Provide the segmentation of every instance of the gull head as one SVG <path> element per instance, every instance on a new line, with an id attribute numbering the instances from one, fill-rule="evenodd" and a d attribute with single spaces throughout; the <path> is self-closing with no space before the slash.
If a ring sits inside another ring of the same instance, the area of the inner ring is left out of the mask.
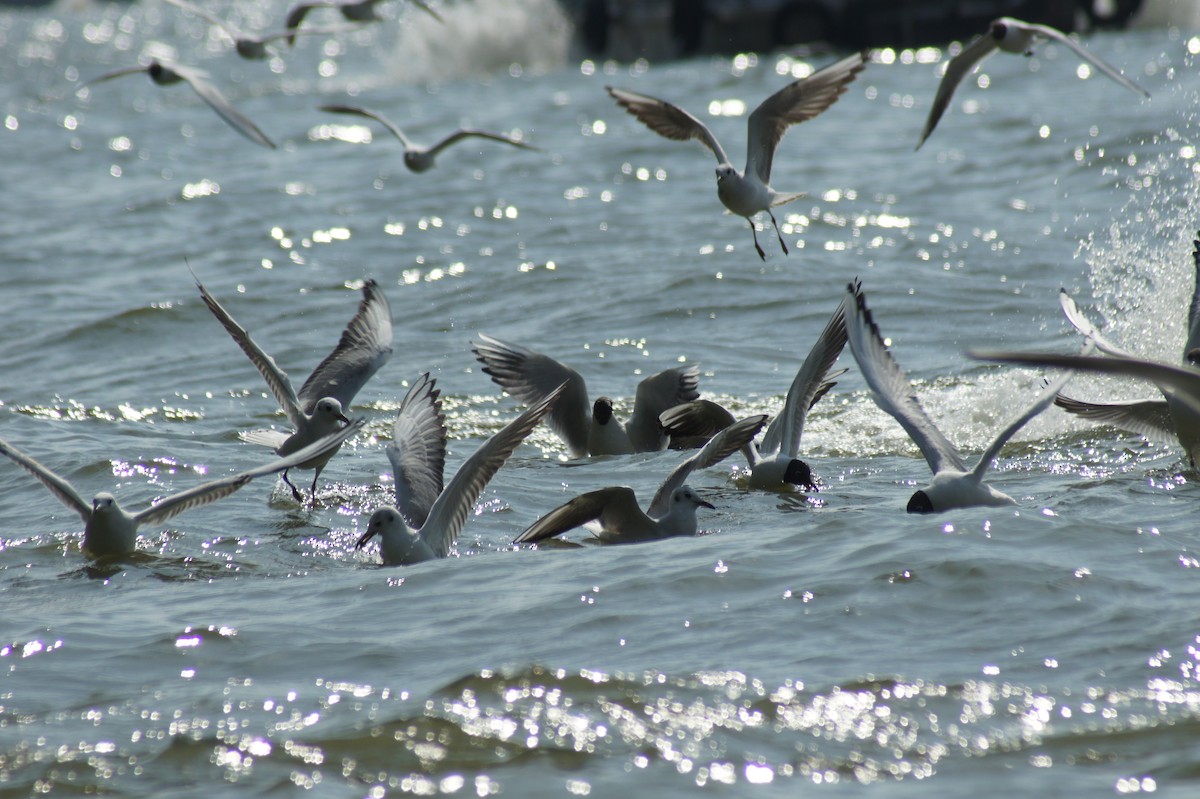
<path id="1" fill-rule="evenodd" d="M 998 19 L 993 21 L 990 27 L 990 34 L 996 41 L 1002 41 L 1008 33 L 1008 24 L 1002 19 Z"/>
<path id="2" fill-rule="evenodd" d="M 912 495 L 906 509 L 908 513 L 915 513 L 926 514 L 935 512 L 932 502 L 928 494 L 923 490 L 919 490 Z"/>
<path id="3" fill-rule="evenodd" d="M 613 408 L 611 399 L 604 397 L 600 397 L 594 402 L 593 409 L 593 418 L 598 425 L 605 425 L 613 418 Z"/>
<path id="4" fill-rule="evenodd" d="M 383 506 L 375 511 L 369 519 L 367 529 L 356 542 L 355 549 L 362 549 L 373 538 L 378 535 L 385 543 L 399 531 L 407 532 L 407 526 L 399 512 L 393 506 Z"/>
<path id="5" fill-rule="evenodd" d="M 678 488 L 673 492 L 671 500 L 673 505 L 682 505 L 689 506 L 694 509 L 696 507 L 704 507 L 715 511 L 715 506 L 699 497 L 697 493 L 689 486 L 685 485 Z"/>
<path id="6" fill-rule="evenodd" d="M 320 399 L 314 409 L 313 416 L 318 416 L 328 420 L 335 420 L 340 421 L 346 424 L 350 424 L 351 420 L 344 414 L 340 401 L 335 398 L 329 397 Z"/>
<path id="7" fill-rule="evenodd" d="M 736 170 L 732 165 L 725 163 L 718 165 L 715 171 L 718 183 L 722 183 L 725 179 L 734 177 L 738 174 Z"/>
<path id="8" fill-rule="evenodd" d="M 786 483 L 800 487 L 812 489 L 816 488 L 810 467 L 803 461 L 799 459 L 792 459 L 786 468 L 783 480 Z"/>
<path id="9" fill-rule="evenodd" d="M 1185 353 L 1185 359 L 1190 366 L 1194 368 L 1200 368 L 1200 348 L 1193 348 Z"/>
<path id="10" fill-rule="evenodd" d="M 103 492 L 95 495 L 92 505 L 93 511 L 95 513 L 103 515 L 114 512 L 118 507 L 115 497 L 111 493 Z"/>

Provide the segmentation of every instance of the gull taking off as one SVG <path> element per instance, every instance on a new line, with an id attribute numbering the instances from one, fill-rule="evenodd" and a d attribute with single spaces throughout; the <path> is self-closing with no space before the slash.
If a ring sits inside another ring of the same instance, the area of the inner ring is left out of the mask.
<path id="1" fill-rule="evenodd" d="M 375 535 L 381 538 L 380 553 L 384 565 L 407 565 L 433 559 L 447 557 L 480 494 L 495 474 L 544 416 L 561 391 L 561 386 L 524 412 L 481 446 L 465 461 L 449 484 L 443 490 L 443 473 L 446 445 L 446 432 L 436 382 L 425 373 L 410 389 L 403 401 L 393 428 L 393 441 L 386 450 L 395 476 L 397 505 L 379 508 L 371 515 L 366 531 L 355 544 L 361 550 Z"/>
<path id="2" fill-rule="evenodd" d="M 750 441 L 743 450 L 750 468 L 749 487 L 759 489 L 777 489 L 793 486 L 816 488 L 810 467 L 799 456 L 799 448 L 807 413 L 835 384 L 829 378 L 843 374 L 845 369 L 829 376 L 829 371 L 842 351 L 846 341 L 845 311 L 848 301 L 843 300 L 814 344 L 789 389 L 782 412 L 772 420 L 763 435 L 761 445 Z M 733 423 L 734 417 L 729 411 L 716 403 L 701 399 L 675 407 L 660 415 L 660 423 L 673 440 L 677 437 L 709 436 Z"/>
<path id="3" fill-rule="evenodd" d="M 294 28 L 263 35 L 257 35 L 246 33 L 204 9 L 183 0 L 167 0 L 165 1 L 207 21 L 227 34 L 234 42 L 236 52 L 244 59 L 253 60 L 261 60 L 276 54 L 269 46 L 270 42 L 280 39 L 292 39 L 297 35 L 330 34 L 354 30 L 355 26 L 298 29 Z"/>
<path id="4" fill-rule="evenodd" d="M 744 172 L 738 172 L 717 139 L 704 123 L 685 110 L 666 101 L 609 86 L 607 90 L 617 103 L 653 131 L 666 138 L 677 141 L 698 140 L 714 153 L 718 162 L 716 170 L 718 196 L 728 210 L 747 219 L 752 230 L 756 251 L 764 261 L 765 253 L 758 240 L 752 216 L 764 210 L 771 219 L 783 252 L 787 255 L 788 250 L 771 209 L 802 197 L 804 193 L 779 193 L 769 185 L 773 158 L 778 144 L 790 126 L 813 118 L 829 108 L 845 91 L 865 65 L 869 53 L 863 51 L 821 69 L 784 87 L 761 103 L 751 114 L 748 121 L 747 158 Z"/>
<path id="5" fill-rule="evenodd" d="M 714 465 L 750 442 L 766 421 L 766 415 L 757 415 L 739 421 L 719 432 L 705 446 L 675 469 L 659 488 L 647 511 L 642 511 L 632 488 L 622 486 L 604 488 L 578 496 L 546 514 L 514 540 L 514 544 L 536 543 L 583 525 L 594 524 L 599 526 L 598 538 L 605 543 L 632 543 L 678 536 L 694 536 L 697 531 L 696 508 L 714 509 L 713 505 L 702 499 L 685 482 L 694 470 Z"/>
<path id="6" fill-rule="evenodd" d="M 660 414 L 672 407 L 698 398 L 699 367 L 693 366 L 669 368 L 640 382 L 637 389 L 633 413 L 626 425 L 614 418 L 612 402 L 608 397 L 600 397 L 590 404 L 585 380 L 576 371 L 548 356 L 480 333 L 478 339 L 472 341 L 472 350 L 494 382 L 514 397 L 528 404 L 540 402 L 548 393 L 565 382 L 567 386 L 549 414 L 548 423 L 566 444 L 572 458 L 600 455 L 612 455 L 661 450 L 667 446 L 668 439 L 661 429 L 658 420 Z"/>
<path id="7" fill-rule="evenodd" d="M 345 427 L 287 456 L 257 468 L 206 483 L 159 500 L 143 510 L 132 514 L 121 508 L 112 494 L 105 492 L 96 494 L 91 504 L 86 503 L 69 481 L 1 439 L 0 451 L 39 480 L 62 502 L 80 515 L 85 524 L 82 551 L 90 558 L 124 555 L 136 550 L 137 528 L 147 525 L 161 524 L 187 510 L 207 504 L 232 494 L 255 478 L 293 468 L 303 462 L 331 454 L 351 435 L 362 427 L 365 420 L 359 419 Z"/>
<path id="8" fill-rule="evenodd" d="M 1051 404 L 1054 398 L 1070 377 L 1069 372 L 1047 386 L 1028 409 L 1006 426 L 980 457 L 974 468 L 968 471 L 959 453 L 930 419 L 918 401 L 906 376 L 892 357 L 866 304 L 864 295 L 851 284 L 847 293 L 848 313 L 846 325 L 849 344 L 877 405 L 896 419 L 921 451 L 934 474 L 932 482 L 912 495 L 907 507 L 908 513 L 929 513 L 974 506 L 1002 506 L 1015 504 L 1015 500 L 983 482 L 984 474 L 1012 435 Z"/>
<path id="9" fill-rule="evenodd" d="M 316 368 L 297 393 L 293 388 L 288 376 L 197 280 L 196 284 L 206 305 L 260 372 L 294 429 L 291 434 L 275 430 L 260 430 L 245 432 L 241 436 L 245 441 L 273 448 L 279 455 L 287 455 L 336 430 L 340 422 L 349 422 L 344 412 L 360 389 L 389 358 L 392 351 L 392 325 L 390 307 L 375 280 L 365 281 L 362 290 L 363 296 L 356 313 L 344 331 L 336 347 Z M 335 448 L 288 468 L 314 469 L 311 496 L 314 503 L 318 478 L 325 465 L 335 452 Z M 303 500 L 300 491 L 288 480 L 286 468 L 282 477 L 299 503 Z"/>
<path id="10" fill-rule="evenodd" d="M 247 117 L 235 108 L 207 79 L 207 73 L 198 69 L 177 64 L 168 64 L 152 59 L 146 66 L 124 68 L 101 75 L 81 87 L 79 91 L 101 82 L 128 75 L 145 72 L 156 85 L 165 86 L 185 82 L 232 127 L 251 141 L 274 149 L 276 145 Z"/>
<path id="11" fill-rule="evenodd" d="M 423 147 L 412 142 L 397 126 L 380 114 L 357 106 L 331 104 L 318 106 L 319 110 L 335 113 L 359 116 L 373 120 L 381 124 L 401 142 L 405 149 L 403 159 L 406 166 L 411 172 L 422 173 L 432 168 L 439 153 L 454 144 L 471 137 L 504 143 L 523 149 L 537 151 L 536 148 L 510 136 L 473 129 L 460 129 L 450 134 L 431 147 Z"/>
<path id="12" fill-rule="evenodd" d="M 1146 97 L 1150 97 L 1150 93 L 1122 74 L 1116 69 L 1082 47 L 1061 31 L 1048 26 L 1030 23 L 1008 17 L 993 20 L 987 33 L 975 39 L 950 61 L 940 84 L 916 150 L 920 148 L 932 132 L 947 108 L 958 85 L 979 63 L 998 49 L 1006 52 L 1030 56 L 1038 43 L 1045 40 L 1053 40 L 1066 46 L 1097 69 L 1121 85 Z"/>

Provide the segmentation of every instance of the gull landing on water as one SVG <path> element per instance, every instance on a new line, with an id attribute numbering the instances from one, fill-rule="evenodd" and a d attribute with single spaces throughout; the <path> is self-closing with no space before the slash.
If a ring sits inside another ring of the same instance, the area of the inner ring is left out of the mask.
<path id="1" fill-rule="evenodd" d="M 443 473 L 446 445 L 446 432 L 436 383 L 426 372 L 410 389 L 402 403 L 393 427 L 393 442 L 386 448 L 395 478 L 397 506 L 383 506 L 372 514 L 365 532 L 356 543 L 356 549 L 362 549 L 375 535 L 381 538 L 380 552 L 383 565 L 407 565 L 448 556 L 477 499 L 492 478 L 545 415 L 562 390 L 561 386 L 524 412 L 478 448 L 461 466 L 449 484 L 443 488 Z"/>
<path id="2" fill-rule="evenodd" d="M 738 172 L 715 136 L 701 121 L 685 110 L 664 100 L 609 86 L 607 90 L 617 103 L 653 131 L 666 138 L 677 141 L 698 140 L 714 153 L 717 160 L 718 197 L 729 211 L 747 219 L 752 230 L 756 251 L 764 261 L 765 253 L 758 241 L 752 216 L 764 210 L 771 219 L 783 252 L 787 255 L 788 250 L 771 209 L 803 197 L 803 193 L 779 193 L 769 185 L 773 159 L 777 146 L 789 127 L 817 116 L 831 106 L 863 69 L 869 54 L 865 51 L 827 66 L 786 86 L 762 102 L 751 114 L 748 121 L 747 158 L 744 172 Z"/>
<path id="3" fill-rule="evenodd" d="M 82 550 L 90 558 L 125 555 L 136 550 L 137 529 L 142 526 L 163 523 L 187 510 L 207 504 L 232 494 L 255 478 L 293 468 L 305 461 L 331 454 L 351 435 L 361 429 L 366 420 L 359 419 L 347 426 L 287 456 L 257 468 L 206 483 L 159 500 L 146 509 L 133 513 L 123 510 L 110 492 L 97 493 L 90 506 L 66 479 L 4 441 L 0 439 L 0 451 L 39 480 L 62 502 L 80 515 L 85 524 Z"/>
<path id="4" fill-rule="evenodd" d="M 256 367 L 295 430 L 290 434 L 275 430 L 250 431 L 240 435 L 245 441 L 273 448 L 277 454 L 286 455 L 297 450 L 337 429 L 339 422 L 349 423 L 345 413 L 354 397 L 370 378 L 390 357 L 392 350 L 392 325 L 390 307 L 375 280 L 365 281 L 362 290 L 363 296 L 356 313 L 343 332 L 337 346 L 316 368 L 297 394 L 288 376 L 197 280 L 196 285 L 206 305 Z M 336 448 L 291 467 L 315 470 L 310 493 L 315 504 L 317 478 L 335 452 Z M 285 468 L 283 478 L 297 502 L 302 502 L 302 494 L 288 479 Z"/>
<path id="5" fill-rule="evenodd" d="M 220 116 L 232 127 L 251 141 L 273 149 L 277 146 L 247 117 L 235 108 L 218 89 L 207 81 L 207 73 L 202 70 L 177 64 L 169 64 L 153 59 L 147 65 L 120 69 L 102 75 L 81 86 L 79 92 L 95 84 L 128 75 L 145 72 L 156 85 L 165 86 L 185 82 Z"/>
<path id="6" fill-rule="evenodd" d="M 849 344 L 876 404 L 896 420 L 920 449 L 934 475 L 931 483 L 913 494 L 907 506 L 908 513 L 931 513 L 966 507 L 1015 505 L 1015 500 L 983 482 L 984 475 L 1005 444 L 1022 427 L 1049 406 L 1071 376 L 1070 371 L 1048 385 L 1037 397 L 1034 403 L 1002 430 L 969 472 L 955 447 L 945 437 L 928 416 L 914 394 L 909 380 L 892 357 L 866 305 L 865 296 L 851 284 L 847 296 L 849 307 L 846 325 Z M 1085 351 L 1092 350 L 1090 342 Z"/>
<path id="7" fill-rule="evenodd" d="M 964 77 L 982 61 L 998 49 L 1011 53 L 1033 55 L 1033 49 L 1040 41 L 1051 40 L 1062 44 L 1117 83 L 1148 98 L 1151 94 L 1101 59 L 1076 43 L 1063 32 L 1048 26 L 1030 23 L 1008 17 L 993 20 L 988 32 L 974 40 L 950 61 L 940 84 L 916 150 L 920 148 L 932 132 L 946 110 L 957 87 Z"/>
<path id="8" fill-rule="evenodd" d="M 583 525 L 599 525 L 598 539 L 606 543 L 634 543 L 678 536 L 694 536 L 697 531 L 696 509 L 700 507 L 714 509 L 713 505 L 702 499 L 685 482 L 694 470 L 714 465 L 748 444 L 765 424 L 766 415 L 757 415 L 740 420 L 718 433 L 701 449 L 678 466 L 660 486 L 647 511 L 642 511 L 632 488 L 622 486 L 608 487 L 580 495 L 546 514 L 514 540 L 514 544 L 537 543 Z"/>
<path id="9" fill-rule="evenodd" d="M 538 151 L 535 147 L 510 136 L 473 129 L 459 129 L 430 147 L 424 147 L 416 144 L 409 140 L 402 130 L 382 115 L 357 106 L 332 104 L 319 106 L 318 109 L 327 112 L 359 116 L 379 122 L 400 141 L 405 149 L 403 160 L 409 170 L 416 173 L 422 173 L 434 167 L 436 157 L 445 149 L 468 138 L 478 138 L 508 144 L 525 150 Z"/>

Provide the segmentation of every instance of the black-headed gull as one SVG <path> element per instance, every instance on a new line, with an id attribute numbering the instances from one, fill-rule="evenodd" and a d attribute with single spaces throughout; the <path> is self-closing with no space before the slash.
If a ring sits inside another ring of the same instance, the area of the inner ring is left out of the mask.
<path id="1" fill-rule="evenodd" d="M 808 488 L 816 488 L 810 466 L 799 458 L 799 449 L 807 414 L 811 407 L 836 384 L 828 378 L 839 376 L 845 369 L 830 376 L 829 371 L 846 344 L 845 312 L 847 302 L 843 300 L 814 344 L 789 388 L 783 409 L 766 428 L 761 444 L 748 443 L 744 450 L 750 468 L 749 487 L 759 489 L 778 489 L 794 486 Z M 728 410 L 709 400 L 700 399 L 672 408 L 660 415 L 660 422 L 664 430 L 673 440 L 677 437 L 709 436 L 733 423 L 734 417 Z"/>
<path id="2" fill-rule="evenodd" d="M 405 149 L 403 160 L 409 170 L 416 173 L 424 172 L 434 167 L 436 157 L 445 149 L 468 138 L 479 138 L 507 144 L 527 150 L 537 151 L 537 148 L 511 136 L 473 129 L 458 129 L 432 146 L 424 147 L 409 140 L 402 130 L 381 114 L 356 106 L 332 104 L 318 106 L 319 110 L 335 113 L 359 116 L 376 121 L 381 124 L 401 142 Z"/>
<path id="3" fill-rule="evenodd" d="M 984 475 L 1005 444 L 1019 429 L 1052 404 L 1054 398 L 1070 377 L 1068 372 L 1041 391 L 1033 404 L 1004 428 L 969 471 L 958 452 L 927 415 L 914 394 L 909 380 L 892 357 L 867 307 L 864 295 L 851 284 L 847 296 L 849 307 L 846 323 L 849 344 L 875 402 L 883 410 L 894 417 L 921 451 L 933 473 L 931 483 L 913 494 L 907 506 L 908 513 L 929 513 L 974 506 L 1003 506 L 1016 504 L 1014 499 L 983 482 Z"/>
<path id="4" fill-rule="evenodd" d="M 609 86 L 606 90 L 622 107 L 653 131 L 666 138 L 677 141 L 698 140 L 714 153 L 718 162 L 716 170 L 718 196 L 728 210 L 747 219 L 752 230 L 756 251 L 764 261 L 766 253 L 758 242 L 753 217 L 763 210 L 770 216 L 783 252 L 787 254 L 788 250 L 771 209 L 804 196 L 804 193 L 780 193 L 769 185 L 773 159 L 778 144 L 790 126 L 813 118 L 831 106 L 865 66 L 869 53 L 864 51 L 834 63 L 791 83 L 764 100 L 751 114 L 748 121 L 747 158 L 744 172 L 738 172 L 715 136 L 703 122 L 685 110 L 664 100 Z"/>
<path id="5" fill-rule="evenodd" d="M 298 29 L 310 10 L 317 8 L 330 8 L 337 9 L 345 20 L 356 22 L 376 22 L 384 19 L 375 12 L 375 5 L 382 0 L 312 0 L 297 4 L 290 9 L 286 17 L 284 27 L 290 30 Z M 419 8 L 439 21 L 444 22 L 440 14 L 422 0 L 410 0 Z M 294 36 L 287 39 L 289 45 L 294 44 Z"/>
<path id="6" fill-rule="evenodd" d="M 942 78 L 917 147 L 919 149 L 932 132 L 946 110 L 959 83 L 984 59 L 998 49 L 1011 53 L 1032 55 L 1033 49 L 1040 41 L 1053 40 L 1066 46 L 1097 69 L 1124 87 L 1147 97 L 1151 94 L 1095 55 L 1086 50 L 1061 31 L 1048 26 L 1030 23 L 1004 16 L 992 22 L 987 33 L 975 39 L 950 61 Z"/>
<path id="7" fill-rule="evenodd" d="M 185 0 L 165 0 L 195 16 L 200 17 L 224 32 L 233 40 L 236 52 L 244 59 L 259 60 L 278 54 L 269 47 L 270 42 L 285 38 L 290 39 L 298 35 L 310 35 L 331 34 L 355 30 L 355 26 L 328 27 L 322 28 L 288 29 L 268 34 L 250 34 L 242 31 L 235 26 L 208 11 Z"/>
<path id="8" fill-rule="evenodd" d="M 335 430 L 346 418 L 344 413 L 359 390 L 388 359 L 392 351 L 392 325 L 390 308 L 378 284 L 373 280 L 367 280 L 362 287 L 363 296 L 356 313 L 343 332 L 337 346 L 315 369 L 297 393 L 286 374 L 197 280 L 196 284 L 206 305 L 258 370 L 294 428 L 291 434 L 276 430 L 259 430 L 242 433 L 243 440 L 273 448 L 279 455 L 286 455 Z M 310 494 L 315 503 L 317 478 L 336 449 L 291 468 L 315 470 Z M 298 502 L 303 500 L 300 492 L 289 480 L 285 469 L 282 476 Z"/>
<path id="9" fill-rule="evenodd" d="M 680 464 L 661 485 L 647 510 L 641 511 L 633 488 L 622 486 L 608 487 L 580 495 L 544 515 L 514 540 L 514 544 L 537 543 L 583 525 L 598 525 L 597 537 L 605 543 L 633 543 L 677 536 L 691 536 L 697 533 L 696 509 L 700 507 L 714 509 L 714 505 L 702 499 L 685 481 L 697 469 L 712 466 L 748 444 L 766 422 L 766 415 L 756 415 L 738 421 L 718 433 L 704 447 Z"/>
<path id="10" fill-rule="evenodd" d="M 207 81 L 207 73 L 198 69 L 178 64 L 168 64 L 158 60 L 151 60 L 147 65 L 120 69 L 101 75 L 80 87 L 79 91 L 89 88 L 95 84 L 128 75 L 145 72 L 155 84 L 165 86 L 186 82 L 220 116 L 232 127 L 251 141 L 273 149 L 277 146 L 247 117 L 235 108 L 216 87 Z"/>
<path id="11" fill-rule="evenodd" d="M 85 524 L 82 551 L 91 558 L 125 555 L 135 550 L 138 528 L 145 525 L 161 524 L 183 512 L 231 495 L 255 478 L 294 468 L 301 463 L 336 451 L 347 438 L 362 428 L 365 419 L 358 419 L 346 426 L 286 456 L 259 467 L 223 478 L 211 481 L 161 499 L 141 511 L 131 513 L 123 509 L 111 493 L 103 492 L 96 494 L 90 506 L 69 481 L 1 439 L 0 451 L 38 479 L 62 502 L 80 515 Z"/>
<path id="12" fill-rule="evenodd" d="M 446 443 L 446 434 L 436 382 L 426 374 L 413 384 L 402 403 L 393 427 L 393 441 L 386 450 L 395 475 L 397 505 L 381 507 L 370 516 L 366 532 L 356 542 L 356 549 L 363 548 L 375 535 L 381 538 L 380 553 L 384 565 L 405 565 L 448 556 L 477 499 L 490 480 L 549 410 L 562 387 L 525 411 L 479 447 L 462 465 L 448 485 L 442 488 Z"/>
<path id="13" fill-rule="evenodd" d="M 663 433 L 657 418 L 662 412 L 674 406 L 698 398 L 699 369 L 696 365 L 670 368 L 641 381 L 637 388 L 633 414 L 624 426 L 614 417 L 612 402 L 608 397 L 600 397 L 590 403 L 585 380 L 576 371 L 546 355 L 481 333 L 472 343 L 472 350 L 494 382 L 510 394 L 526 403 L 538 402 L 564 381 L 568 385 L 548 416 L 548 424 L 565 442 L 573 459 L 594 455 L 611 455 L 662 450 L 669 440 Z"/>

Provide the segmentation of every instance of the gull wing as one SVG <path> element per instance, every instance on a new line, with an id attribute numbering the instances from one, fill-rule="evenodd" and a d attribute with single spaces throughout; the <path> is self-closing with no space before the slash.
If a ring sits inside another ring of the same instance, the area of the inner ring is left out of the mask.
<path id="1" fill-rule="evenodd" d="M 319 364 L 300 389 L 298 397 L 301 407 L 307 413 L 311 413 L 317 402 L 324 397 L 333 397 L 341 403 L 344 411 L 348 410 L 354 397 L 377 370 L 388 361 L 392 353 L 393 330 L 390 306 L 376 280 L 367 280 L 362 288 L 363 297 L 355 314 L 343 332 L 335 349 Z"/>
<path id="2" fill-rule="evenodd" d="M 310 10 L 317 8 L 336 8 L 340 3 L 325 1 L 304 2 L 297 4 L 290 9 L 285 17 L 284 28 L 293 31 L 299 28 Z M 295 37 L 294 33 L 286 38 L 288 46 L 294 45 Z"/>
<path id="3" fill-rule="evenodd" d="M 381 124 L 400 141 L 407 151 L 415 146 L 398 127 L 388 119 L 382 115 L 364 108 L 350 105 L 334 104 L 318 105 L 318 110 L 334 113 L 358 116 L 373 120 Z"/>
<path id="4" fill-rule="evenodd" d="M 659 423 L 664 433 L 671 438 L 673 448 L 680 448 L 676 442 L 683 442 L 683 448 L 690 448 L 689 444 L 695 442 L 694 447 L 700 447 L 715 435 L 735 422 L 735 418 L 729 410 L 710 400 L 699 399 L 677 405 L 660 414 Z"/>
<path id="5" fill-rule="evenodd" d="M 747 161 L 744 174 L 756 174 L 763 184 L 769 183 L 774 152 L 789 127 L 817 116 L 826 110 L 847 90 L 848 86 L 864 68 L 870 53 L 865 50 L 827 66 L 786 86 L 766 99 L 750 114 L 748 125 Z"/>
<path id="6" fill-rule="evenodd" d="M 1060 288 L 1059 297 L 1061 306 L 1069 322 L 1084 336 L 1094 342 L 1097 349 L 1107 354 L 1130 358 L 1136 357 L 1131 353 L 1120 348 L 1110 342 L 1102 336 L 1096 326 L 1085 316 L 1079 310 L 1075 302 L 1065 290 Z"/>
<path id="7" fill-rule="evenodd" d="M 446 557 L 458 536 L 483 489 L 521 443 L 549 411 L 564 389 L 565 383 L 521 414 L 478 448 L 462 465 L 433 505 L 426 521 L 418 532 L 419 537 L 440 557 Z"/>
<path id="8" fill-rule="evenodd" d="M 892 357 L 886 346 L 866 304 L 864 295 L 851 283 L 846 299 L 853 312 L 848 314 L 846 322 L 848 342 L 877 405 L 896 419 L 920 449 L 934 474 L 948 469 L 966 471 L 960 455 L 927 415 L 913 391 L 909 380 Z"/>
<path id="9" fill-rule="evenodd" d="M 1196 238 L 1193 242 L 1194 286 L 1193 296 L 1189 307 L 1188 320 L 1189 333 L 1185 348 L 1184 359 L 1190 362 L 1194 360 L 1188 355 L 1200 347 L 1200 238 Z"/>
<path id="10" fill-rule="evenodd" d="M 1161 391 L 1188 407 L 1193 413 L 1200 414 L 1200 371 L 1141 359 L 1116 356 L 1100 358 L 1071 354 L 1024 352 L 1005 350 L 984 350 L 968 350 L 968 356 L 978 360 L 1005 362 L 1036 366 L 1046 366 L 1137 378 L 1153 382 Z"/>
<path id="11" fill-rule="evenodd" d="M 592 521 L 600 520 L 605 529 L 618 534 L 623 526 L 653 527 L 653 521 L 639 508 L 633 488 L 623 486 L 604 488 L 580 495 L 559 506 L 542 517 L 514 539 L 514 544 L 537 543 Z"/>
<path id="12" fill-rule="evenodd" d="M 1054 40 L 1066 46 L 1073 51 L 1081 58 L 1091 64 L 1114 81 L 1130 90 L 1149 98 L 1150 93 L 1109 64 L 1077 43 L 1064 33 L 1052 27 L 1036 24 L 1022 22 L 1017 25 L 1044 38 Z M 1007 19 L 1007 24 L 1014 24 L 1015 20 Z"/>
<path id="13" fill-rule="evenodd" d="M 183 0 L 167 0 L 165 1 L 185 11 L 201 18 L 213 25 L 219 28 L 235 40 L 243 38 L 244 34 L 233 26 L 205 9 Z"/>
<path id="14" fill-rule="evenodd" d="M 975 39 L 950 61 L 940 83 L 916 149 L 920 148 L 932 132 L 947 109 L 956 89 L 965 76 L 970 72 L 983 60 L 997 49 L 998 43 L 994 36 L 989 33 Z"/>
<path id="15" fill-rule="evenodd" d="M 845 319 L 846 298 L 841 303 L 814 344 L 789 389 L 783 410 L 772 421 L 764 434 L 760 453 L 778 453 L 785 450 L 784 454 L 793 458 L 797 455 L 807 414 L 816 400 L 833 386 L 826 381 L 826 376 L 845 346 L 847 339 Z M 857 293 L 861 293 L 861 284 L 856 283 Z"/>
<path id="16" fill-rule="evenodd" d="M 132 516 L 138 526 L 162 523 L 189 509 L 205 505 L 234 493 L 255 478 L 272 474 L 295 467 L 302 463 L 334 451 L 365 425 L 365 418 L 359 418 L 340 430 L 289 455 L 248 471 L 206 483 L 162 499 Z"/>
<path id="17" fill-rule="evenodd" d="M 268 388 L 283 410 L 294 428 L 299 429 L 303 426 L 305 418 L 296 394 L 287 375 L 268 354 L 259 347 L 248 334 L 216 300 L 197 278 L 196 285 L 205 304 L 251 361 L 266 381 Z"/>
<path id="18" fill-rule="evenodd" d="M 659 420 L 660 414 L 682 403 L 689 402 L 698 398 L 699 367 L 694 364 L 684 367 L 672 367 L 642 380 L 637 387 L 633 412 L 626 426 L 626 431 L 635 449 L 639 451 L 656 451 L 663 448 L 664 437 Z"/>
<path id="19" fill-rule="evenodd" d="M 276 145 L 247 117 L 235 108 L 218 89 L 205 79 L 201 71 L 179 65 L 173 65 L 169 68 L 176 73 L 191 86 L 194 91 L 220 116 L 232 127 L 247 138 L 261 145 L 274 149 Z"/>
<path id="20" fill-rule="evenodd" d="M 63 503 L 79 514 L 86 524 L 91 518 L 92 508 L 66 479 L 52 471 L 36 460 L 20 451 L 4 440 L 0 438 L 0 452 L 8 457 L 40 481 Z"/>
<path id="21" fill-rule="evenodd" d="M 1055 400 L 1055 404 L 1069 413 L 1096 422 L 1113 426 L 1165 444 L 1175 444 L 1178 440 L 1175 424 L 1171 416 L 1168 403 L 1162 400 L 1143 400 L 1094 403 L 1071 398 L 1060 393 Z"/>
<path id="22" fill-rule="evenodd" d="M 722 430 L 712 437 L 705 446 L 678 466 L 659 487 L 646 513 L 652 518 L 661 518 L 669 512 L 671 497 L 675 490 L 684 485 L 693 471 L 714 465 L 749 444 L 766 422 L 768 416 L 760 414 L 742 419 Z"/>
<path id="23" fill-rule="evenodd" d="M 412 386 L 403 400 L 393 427 L 393 440 L 385 450 L 393 469 L 397 507 L 412 528 L 417 530 L 424 524 L 433 505 L 444 489 L 444 469 L 447 441 L 447 435 L 438 390 L 433 379 L 426 372 Z"/>
<path id="24" fill-rule="evenodd" d="M 466 138 L 481 138 L 510 145 L 527 150 L 536 151 L 539 149 L 520 140 L 505 135 L 472 129 L 459 129 L 432 146 L 428 149 L 428 153 L 434 157 L 443 150 Z"/>
<path id="25" fill-rule="evenodd" d="M 96 84 L 117 78 L 137 73 L 146 73 L 148 69 L 146 66 L 135 66 L 122 68 L 105 73 L 81 85 L 75 92 L 79 92 L 89 88 Z"/>
<path id="26" fill-rule="evenodd" d="M 484 364 L 483 372 L 489 375 L 495 383 L 511 395 L 528 404 L 537 403 L 565 382 L 567 386 L 549 413 L 548 424 L 566 443 L 573 458 L 588 456 L 587 442 L 590 407 L 585 381 L 577 372 L 550 357 L 521 346 L 505 342 L 481 333 L 472 343 L 472 350 L 480 362 Z"/>
<path id="27" fill-rule="evenodd" d="M 729 159 L 719 142 L 708 128 L 698 119 L 680 107 L 663 100 L 610 86 L 605 88 L 619 105 L 653 131 L 666 138 L 677 141 L 698 140 L 714 153 L 719 164 L 729 163 Z"/>

